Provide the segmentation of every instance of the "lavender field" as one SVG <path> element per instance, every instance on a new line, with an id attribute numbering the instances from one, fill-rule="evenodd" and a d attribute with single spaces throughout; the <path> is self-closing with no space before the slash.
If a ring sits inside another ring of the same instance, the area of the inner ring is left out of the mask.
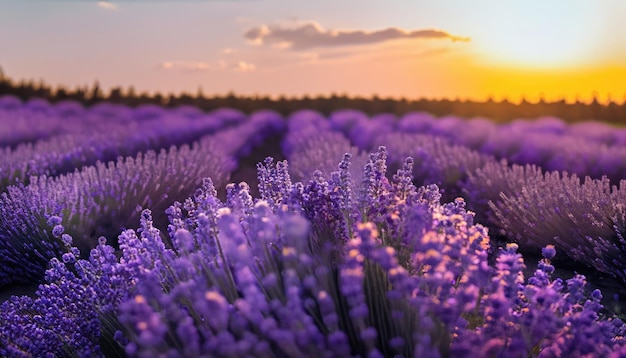
<path id="1" fill-rule="evenodd" d="M 285 116 L 267 109 L 247 114 L 231 107 L 208 112 L 192 107 L 166 108 L 151 104 L 132 107 L 103 102 L 87 108 L 73 101 L 20 100 L 6 95 L 0 101 L 0 357 L 622 357 L 626 356 L 626 326 L 623 322 L 626 287 L 626 129 L 591 121 L 572 124 L 551 116 L 499 124 L 486 118 L 437 117 L 424 112 L 368 116 L 357 110 L 339 110 L 327 116 L 306 108 Z"/>

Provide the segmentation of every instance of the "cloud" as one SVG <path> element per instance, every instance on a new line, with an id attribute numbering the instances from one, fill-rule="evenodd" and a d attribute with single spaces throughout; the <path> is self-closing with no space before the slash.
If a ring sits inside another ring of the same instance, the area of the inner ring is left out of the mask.
<path id="1" fill-rule="evenodd" d="M 164 61 L 159 66 L 160 68 L 166 70 L 174 70 L 197 71 L 206 71 L 214 69 L 214 66 L 208 63 L 202 62 L 175 61 Z"/>
<path id="2" fill-rule="evenodd" d="M 256 67 L 254 64 L 243 61 L 238 61 L 233 67 L 234 70 L 238 72 L 248 72 L 253 71 L 257 68 Z"/>
<path id="3" fill-rule="evenodd" d="M 108 10 L 112 10 L 114 11 L 119 9 L 118 5 L 114 3 L 107 1 L 98 1 L 97 4 L 98 7 Z"/>
<path id="4" fill-rule="evenodd" d="M 325 29 L 315 22 L 305 22 L 295 26 L 273 25 L 269 26 L 263 25 L 250 28 L 244 33 L 244 37 L 253 44 L 267 44 L 283 48 L 287 47 L 298 50 L 305 50 L 315 48 L 376 44 L 399 39 L 441 39 L 455 41 L 469 41 L 470 38 L 455 36 L 441 30 L 432 29 L 416 30 L 409 31 L 393 27 L 375 31 L 353 30 L 329 30 Z"/>
<path id="5" fill-rule="evenodd" d="M 255 70 L 256 66 L 255 64 L 243 61 L 239 61 L 231 63 L 221 60 L 212 63 L 206 62 L 180 61 L 167 61 L 161 62 L 158 66 L 159 69 L 164 70 L 176 70 L 188 72 L 206 72 L 224 70 L 230 70 L 238 72 L 249 72 Z"/>

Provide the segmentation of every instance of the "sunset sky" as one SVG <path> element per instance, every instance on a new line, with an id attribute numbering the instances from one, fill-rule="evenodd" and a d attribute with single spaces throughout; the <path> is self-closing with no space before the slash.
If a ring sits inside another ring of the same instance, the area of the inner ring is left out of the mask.
<path id="1" fill-rule="evenodd" d="M 196 93 L 199 87 L 207 95 L 226 93 L 299 96 L 337 93 L 350 95 L 419 98 L 485 99 L 489 96 L 517 101 L 523 96 L 533 102 L 543 95 L 548 101 L 559 98 L 588 100 L 595 94 L 603 102 L 609 97 L 621 103 L 626 97 L 626 27 L 623 20 L 626 9 L 625 0 L 551 0 L 547 1 L 453 0 L 318 0 L 314 1 L 286 0 L 175 1 L 121 0 L 102 1 L 0 0 L 0 65 L 6 74 L 15 79 L 41 79 L 53 85 L 62 84 L 71 87 L 99 82 L 103 88 L 134 86 L 137 91 Z"/>

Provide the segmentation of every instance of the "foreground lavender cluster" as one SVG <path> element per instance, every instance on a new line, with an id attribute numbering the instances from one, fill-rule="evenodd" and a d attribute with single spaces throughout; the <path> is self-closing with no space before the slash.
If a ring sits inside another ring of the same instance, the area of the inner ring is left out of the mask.
<path id="1" fill-rule="evenodd" d="M 46 279 L 33 298 L 15 297 L 0 306 L 0 356 L 97 355 L 113 352 L 139 357 L 170 356 L 244 356 L 279 357 L 412 356 L 427 357 L 450 356 L 620 356 L 626 352 L 623 336 L 626 328 L 620 320 L 601 317 L 600 291 L 587 292 L 585 278 L 578 275 L 566 281 L 552 278 L 554 246 L 545 246 L 537 271 L 527 279 L 523 275 L 524 263 L 514 243 L 498 253 L 495 267 L 488 264 L 489 237 L 485 228 L 475 223 L 462 198 L 442 205 L 437 186 L 416 187 L 412 184 L 413 160 L 409 157 L 395 175 L 388 179 L 386 151 L 383 146 L 370 154 L 357 186 L 351 175 L 351 155 L 347 153 L 328 179 L 318 170 L 308 182 L 292 182 L 287 162 L 268 159 L 258 166 L 260 199 L 251 197 L 247 183 L 229 184 L 225 202 L 220 201 L 212 181 L 207 179 L 191 198 L 168 208 L 169 225 L 165 234 L 156 228 L 149 210 L 142 212 L 139 230 L 124 230 L 119 237 L 119 254 L 102 238 L 87 260 L 80 259 L 69 235 L 62 237 L 66 253 L 51 260 Z"/>

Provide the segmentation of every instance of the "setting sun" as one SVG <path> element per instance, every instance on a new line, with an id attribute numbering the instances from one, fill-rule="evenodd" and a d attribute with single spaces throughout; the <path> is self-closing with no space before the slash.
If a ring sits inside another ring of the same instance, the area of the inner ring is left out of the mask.
<path id="1" fill-rule="evenodd" d="M 598 47 L 597 39 L 601 34 L 603 23 L 601 7 L 598 3 L 587 1 L 555 2 L 527 1 L 525 2 L 508 2 L 493 7 L 492 11 L 485 19 L 485 28 L 489 30 L 481 37 L 475 38 L 476 45 L 483 53 L 487 62 L 533 68 L 558 68 L 578 66 L 597 60 L 594 50 Z"/>

